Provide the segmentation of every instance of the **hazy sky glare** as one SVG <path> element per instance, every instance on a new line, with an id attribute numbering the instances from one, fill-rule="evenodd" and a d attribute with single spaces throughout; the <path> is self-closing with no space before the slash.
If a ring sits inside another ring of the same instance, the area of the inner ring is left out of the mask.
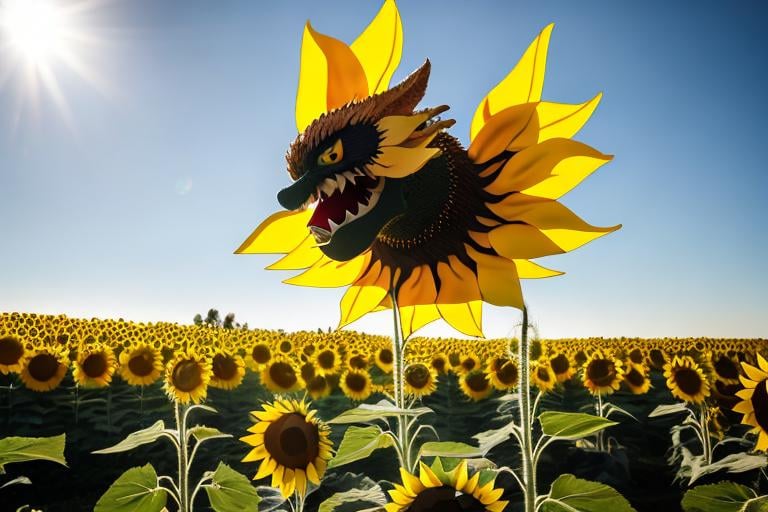
<path id="1" fill-rule="evenodd" d="M 0 310 L 185 322 L 213 305 L 254 326 L 294 330 L 337 325 L 341 291 L 300 288 L 281 284 L 291 273 L 262 270 L 275 258 L 231 254 L 262 219 L 279 208 L 274 194 L 288 182 L 283 155 L 295 135 L 294 106 L 301 32 L 307 18 L 320 31 L 351 42 L 378 10 L 380 2 L 248 2 L 166 1 L 134 0 L 106 2 L 82 19 L 101 43 L 89 45 L 84 58 L 109 87 L 99 91 L 62 66 L 53 66 L 70 111 L 68 122 L 48 96 L 15 119 L 18 94 L 13 77 L 0 90 Z M 762 2 L 446 2 L 398 1 L 404 25 L 404 55 L 394 80 L 400 80 L 428 57 L 434 66 L 425 104 L 449 104 L 457 124 L 451 131 L 467 143 L 469 121 L 480 98 L 508 72 L 541 28 L 555 21 L 543 97 L 548 101 L 582 102 L 601 90 L 606 95 L 590 122 L 576 138 L 617 157 L 563 199 L 564 204 L 595 225 L 625 224 L 622 230 L 566 255 L 542 259 L 544 265 L 567 272 L 563 277 L 522 283 L 528 305 L 544 337 L 619 336 L 706 336 L 763 337 L 768 336 L 768 275 L 765 270 L 768 174 L 764 162 L 768 102 L 765 97 L 768 7 Z M 515 310 L 488 307 L 483 318 L 486 335 L 507 336 L 520 318 Z M 389 334 L 391 316 L 377 313 L 351 326 L 356 329 Z M 426 335 L 454 335 L 445 324 L 436 323 L 420 332 Z M 9 64 L 0 59 L 0 78 Z"/>

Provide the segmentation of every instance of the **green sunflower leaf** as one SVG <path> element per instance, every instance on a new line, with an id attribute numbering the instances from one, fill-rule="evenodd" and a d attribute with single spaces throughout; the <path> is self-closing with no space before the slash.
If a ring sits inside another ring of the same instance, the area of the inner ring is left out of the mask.
<path id="1" fill-rule="evenodd" d="M 11 463 L 22 462 L 36 460 L 48 460 L 66 466 L 66 461 L 64 456 L 65 438 L 65 433 L 57 436 L 36 438 L 30 437 L 8 437 L 0 440 L 0 474 L 4 472 L 4 465 Z"/>
<path id="2" fill-rule="evenodd" d="M 440 442 L 432 441 L 423 443 L 420 449 L 420 456 L 434 456 L 460 458 L 467 458 L 482 457 L 484 454 L 480 448 L 459 442 L 449 442 L 451 441 Z"/>
<path id="3" fill-rule="evenodd" d="M 635 512 L 627 500 L 611 487 L 600 483 L 579 479 L 570 474 L 563 474 L 553 482 L 549 493 L 542 503 L 540 511 L 545 512 L 602 512 L 606 511 L 617 512 Z"/>
<path id="4" fill-rule="evenodd" d="M 232 438 L 231 434 L 224 433 L 215 428 L 199 425 L 197 425 L 188 429 L 187 434 L 188 438 L 191 436 L 195 438 L 198 443 L 206 440 L 218 438 Z"/>
<path id="5" fill-rule="evenodd" d="M 157 475 L 154 468 L 149 464 L 142 467 L 134 467 L 123 473 L 109 488 L 96 504 L 93 512 L 159 512 L 165 508 L 167 497 L 167 491 L 159 485 Z"/>
<path id="6" fill-rule="evenodd" d="M 562 439 L 574 440 L 582 438 L 600 431 L 606 428 L 617 424 L 617 422 L 589 414 L 581 413 L 575 413 L 547 411 L 538 416 L 541 424 L 544 434 Z"/>
<path id="7" fill-rule="evenodd" d="M 159 420 L 151 426 L 141 430 L 131 433 L 124 439 L 115 445 L 110 447 L 92 452 L 94 454 L 108 454 L 128 451 L 142 445 L 151 443 L 155 441 L 160 437 L 171 433 L 171 431 L 165 429 L 164 421 Z"/>
<path id="8" fill-rule="evenodd" d="M 248 478 L 220 462 L 216 470 L 212 475 L 211 483 L 203 485 L 209 498 L 211 508 L 216 512 L 257 512 L 259 508 L 260 497 L 255 486 L 252 486 Z"/>
<path id="9" fill-rule="evenodd" d="M 336 493 L 321 503 L 317 512 L 357 512 L 379 508 L 387 504 L 387 499 L 381 488 L 377 485 L 367 489 L 352 489 L 347 491 Z"/>
<path id="10" fill-rule="evenodd" d="M 648 416 L 650 418 L 657 417 L 674 414 L 685 412 L 690 414 L 690 410 L 685 402 L 679 402 L 674 404 L 662 405 L 657 406 Z"/>
<path id="11" fill-rule="evenodd" d="M 410 409 L 401 409 L 385 399 L 375 404 L 362 404 L 356 408 L 348 410 L 327 422 L 329 424 L 339 424 L 366 423 L 388 417 L 405 416 L 419 416 L 433 411 L 426 407 L 421 407 Z"/>
<path id="12" fill-rule="evenodd" d="M 367 457 L 377 449 L 394 446 L 394 441 L 391 435 L 383 432 L 379 427 L 375 426 L 360 427 L 356 426 L 350 426 L 346 431 L 334 458 L 329 461 L 328 468 L 338 467 Z"/>
<path id="13" fill-rule="evenodd" d="M 755 492 L 746 486 L 727 481 L 715 484 L 698 486 L 686 492 L 682 501 L 682 507 L 685 512 L 764 512 L 768 511 L 768 496 L 757 496 Z"/>

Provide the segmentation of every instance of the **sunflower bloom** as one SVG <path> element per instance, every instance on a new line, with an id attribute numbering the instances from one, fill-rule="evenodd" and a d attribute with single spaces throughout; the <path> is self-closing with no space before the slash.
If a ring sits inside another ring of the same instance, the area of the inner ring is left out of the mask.
<path id="1" fill-rule="evenodd" d="M 351 45 L 316 31 L 309 23 L 304 30 L 295 117 L 299 134 L 287 154 L 288 172 L 294 182 L 277 195 L 283 209 L 262 222 L 236 252 L 240 254 L 283 254 L 268 270 L 302 270 L 284 282 L 298 286 L 344 287 L 339 328 L 348 325 L 369 313 L 398 306 L 404 337 L 440 318 L 457 330 L 471 336 L 482 336 L 482 303 L 523 308 L 520 279 L 545 278 L 563 274 L 531 261 L 536 258 L 568 252 L 621 227 L 593 227 L 557 201 L 612 157 L 571 139 L 587 121 L 600 101 L 600 94 L 581 104 L 552 103 L 541 99 L 551 24 L 533 41 L 513 70 L 482 99 L 472 119 L 468 149 L 446 131 L 455 121 L 438 117 L 450 107 L 417 108 L 427 89 L 431 66 L 429 60 L 399 84 L 389 88 L 389 82 L 401 58 L 403 33 L 395 1 L 387 0 L 373 21 Z"/>
<path id="2" fill-rule="evenodd" d="M 584 385 L 592 395 L 604 395 L 611 394 L 619 389 L 624 375 L 623 365 L 621 361 L 598 350 L 590 356 L 584 366 L 583 375 L 583 381 Z"/>
<path id="3" fill-rule="evenodd" d="M 458 466 L 441 478 L 431 469 L 422 462 L 419 463 L 419 476 L 413 475 L 406 470 L 400 467 L 402 485 L 395 483 L 395 488 L 389 491 L 392 501 L 384 507 L 387 512 L 400 512 L 413 511 L 436 512 L 456 510 L 471 510 L 493 512 L 502 512 L 508 503 L 500 500 L 504 489 L 494 487 L 494 480 L 486 478 L 481 483 L 481 473 L 477 472 L 469 478 L 467 462 L 463 459 Z"/>
<path id="4" fill-rule="evenodd" d="M 130 384 L 136 386 L 146 386 L 151 384 L 160 378 L 164 367 L 162 357 L 158 349 L 153 346 L 146 343 L 132 343 L 119 354 L 119 372 L 121 377 Z"/>
<path id="5" fill-rule="evenodd" d="M 0 338 L 0 372 L 4 375 L 11 373 L 19 373 L 23 369 L 26 352 L 24 345 L 16 336 L 7 335 Z"/>
<path id="6" fill-rule="evenodd" d="M 199 403 L 206 398 L 208 385 L 210 381 L 212 373 L 211 363 L 208 359 L 192 350 L 178 352 L 166 365 L 165 383 L 164 388 L 171 399 L 182 404 Z"/>
<path id="7" fill-rule="evenodd" d="M 32 349 L 25 360 L 25 363 L 20 374 L 20 378 L 28 389 L 39 392 L 43 392 L 50 391 L 57 388 L 66 375 L 69 361 L 67 357 L 64 349 L 59 349 L 52 347 L 44 347 L 40 346 Z"/>
<path id="8" fill-rule="evenodd" d="M 279 399 L 262 405 L 262 410 L 252 412 L 251 417 L 256 423 L 247 430 L 252 433 L 240 439 L 254 448 L 244 457 L 243 462 L 252 462 L 261 461 L 259 468 L 253 479 L 257 481 L 270 475 L 272 487 L 279 488 L 283 496 L 287 498 L 295 492 L 301 495 L 307 494 L 307 481 L 319 486 L 332 454 L 332 446 L 327 425 L 317 418 L 315 410 L 309 410 L 307 402 Z"/>
<path id="9" fill-rule="evenodd" d="M 94 347 L 81 348 L 75 361 L 73 371 L 73 376 L 76 383 L 81 386 L 98 388 L 107 386 L 111 383 L 112 377 L 116 369 L 117 361 L 113 351 L 110 347 L 103 345 L 98 345 Z"/>
<path id="10" fill-rule="evenodd" d="M 227 390 L 231 390 L 237 388 L 241 384 L 245 374 L 245 364 L 243 358 L 234 352 L 226 350 L 220 350 L 215 352 L 211 361 L 212 371 L 210 382 L 210 386 L 213 387 Z"/>
<path id="11" fill-rule="evenodd" d="M 672 360 L 665 364 L 664 369 L 664 375 L 667 385 L 673 396 L 681 400 L 692 403 L 702 403 L 710 394 L 710 385 L 701 367 L 689 356 L 675 356 Z"/>
<path id="12" fill-rule="evenodd" d="M 404 372 L 404 389 L 405 393 L 414 397 L 419 398 L 432 394 L 437 388 L 437 372 L 433 369 L 423 363 L 417 362 L 407 366 Z"/>
<path id="13" fill-rule="evenodd" d="M 736 396 L 742 400 L 733 407 L 733 411 L 743 415 L 741 423 L 753 427 L 750 432 L 759 436 L 754 450 L 763 451 L 768 451 L 768 361 L 757 353 L 757 367 L 744 362 L 740 363 L 746 376 L 739 376 L 744 389 L 736 392 Z"/>

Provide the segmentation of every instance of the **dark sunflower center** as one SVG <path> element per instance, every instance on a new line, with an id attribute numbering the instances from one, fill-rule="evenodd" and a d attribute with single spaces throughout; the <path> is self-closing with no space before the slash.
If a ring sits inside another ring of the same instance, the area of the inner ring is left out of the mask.
<path id="1" fill-rule="evenodd" d="M 714 365 L 715 370 L 720 377 L 727 379 L 738 379 L 739 373 L 738 367 L 731 358 L 724 355 L 721 355 Z"/>
<path id="2" fill-rule="evenodd" d="M 27 369 L 30 375 L 36 380 L 41 382 L 45 382 L 51 379 L 56 375 L 59 365 L 57 358 L 50 354 L 38 354 L 31 359 L 28 364 Z"/>
<path id="3" fill-rule="evenodd" d="M 105 355 L 101 353 L 94 354 L 91 354 L 85 358 L 81 366 L 83 371 L 88 378 L 97 378 L 104 375 L 108 367 Z"/>
<path id="4" fill-rule="evenodd" d="M 512 361 L 508 361 L 498 370 L 496 374 L 499 381 L 506 385 L 512 385 L 517 382 L 518 374 L 517 367 Z"/>
<path id="5" fill-rule="evenodd" d="M 357 373 L 349 372 L 345 378 L 345 382 L 348 389 L 355 392 L 361 392 L 365 390 L 367 382 L 367 379 L 361 374 Z"/>
<path id="6" fill-rule="evenodd" d="M 314 378 L 315 374 L 315 366 L 310 362 L 306 362 L 308 363 L 303 364 L 301 368 L 301 375 L 303 379 L 307 382 Z"/>
<path id="7" fill-rule="evenodd" d="M 579 350 L 574 356 L 574 361 L 575 361 L 577 365 L 581 366 L 582 365 L 587 361 L 587 357 L 586 353 L 582 350 Z"/>
<path id="8" fill-rule="evenodd" d="M 363 369 L 367 367 L 367 360 L 364 356 L 360 355 L 356 355 L 349 358 L 349 363 L 350 367 L 358 369 Z"/>
<path id="9" fill-rule="evenodd" d="M 751 398 L 751 402 L 753 407 L 756 421 L 763 431 L 768 431 L 768 381 L 765 380 L 758 383 Z"/>
<path id="10" fill-rule="evenodd" d="M 658 349 L 651 349 L 649 353 L 649 357 L 652 364 L 655 368 L 659 369 L 663 367 L 666 362 L 666 359 L 663 352 Z"/>
<path id="11" fill-rule="evenodd" d="M 0 339 L 0 364 L 7 365 L 15 364 L 20 360 L 24 353 L 24 348 L 20 341 L 12 337 L 5 337 Z"/>
<path id="12" fill-rule="evenodd" d="M 202 369 L 197 361 L 190 360 L 182 360 L 174 366 L 172 373 L 171 380 L 175 388 L 184 392 L 190 392 L 201 386 L 203 381 L 202 376 Z"/>
<path id="13" fill-rule="evenodd" d="M 641 364 L 643 361 L 643 355 L 641 350 L 637 348 L 634 349 L 629 352 L 629 358 L 633 363 L 637 364 Z"/>
<path id="14" fill-rule="evenodd" d="M 213 359 L 212 364 L 212 370 L 215 377 L 220 380 L 228 381 L 236 377 L 238 366 L 235 360 L 230 356 L 223 354 L 216 354 Z"/>
<path id="15" fill-rule="evenodd" d="M 150 375 L 154 369 L 154 357 L 152 353 L 148 351 L 143 351 L 134 355 L 129 359 L 128 366 L 131 373 L 140 377 L 144 377 Z"/>
<path id="16" fill-rule="evenodd" d="M 432 360 L 432 367 L 436 370 L 441 373 L 445 372 L 446 364 L 446 360 L 442 357 L 437 357 Z"/>
<path id="17" fill-rule="evenodd" d="M 255 361 L 260 364 L 263 364 L 269 361 L 271 357 L 271 352 L 268 346 L 264 344 L 256 344 L 252 349 L 251 355 L 254 360 Z"/>
<path id="18" fill-rule="evenodd" d="M 308 423 L 303 415 L 296 413 L 290 413 L 282 416 L 271 424 L 265 432 L 264 438 L 266 451 L 275 459 L 277 463 L 291 469 L 306 468 L 309 463 L 314 462 L 319 453 L 319 434 L 317 426 L 312 423 Z"/>
<path id="19" fill-rule="evenodd" d="M 292 388 L 297 382 L 297 376 L 295 371 L 289 363 L 279 361 L 269 366 L 269 375 L 273 382 L 280 387 L 287 389 Z"/>
<path id="20" fill-rule="evenodd" d="M 416 496 L 414 500 L 407 509 L 410 512 L 478 512 L 486 510 L 482 503 L 470 495 L 461 493 L 457 497 L 455 488 L 448 486 L 427 488 Z"/>
<path id="21" fill-rule="evenodd" d="M 684 368 L 678 368 L 674 373 L 674 380 L 680 390 L 687 395 L 693 396 L 697 394 L 702 390 L 703 384 L 701 376 L 694 369 L 682 367 Z"/>
<path id="22" fill-rule="evenodd" d="M 324 369 L 331 369 L 334 367 L 336 358 L 335 353 L 331 350 L 323 350 L 318 356 L 317 360 L 319 365 Z"/>
<path id="23" fill-rule="evenodd" d="M 539 367 L 538 369 L 537 367 L 537 377 L 540 381 L 544 382 L 548 382 L 550 379 L 550 373 L 544 368 Z"/>
<path id="24" fill-rule="evenodd" d="M 292 348 L 292 343 L 289 341 L 285 340 L 280 343 L 279 347 L 280 351 L 284 353 L 288 353 L 291 352 Z"/>
<path id="25" fill-rule="evenodd" d="M 611 385 L 616 375 L 615 366 L 613 361 L 606 359 L 594 359 L 588 364 L 586 372 L 589 380 L 598 386 L 606 386 Z"/>
<path id="26" fill-rule="evenodd" d="M 307 381 L 307 387 L 308 391 L 313 392 L 320 392 L 325 390 L 327 383 L 326 379 L 322 376 L 316 376 L 311 379 Z"/>
<path id="27" fill-rule="evenodd" d="M 567 357 L 563 354 L 559 354 L 550 360 L 551 366 L 554 372 L 559 375 L 567 372 L 570 368 L 570 363 Z"/>
<path id="28" fill-rule="evenodd" d="M 386 365 L 392 364 L 393 362 L 393 354 L 391 350 L 392 349 L 384 348 L 386 349 L 381 349 L 379 352 L 379 361 Z"/>
<path id="29" fill-rule="evenodd" d="M 302 350 L 305 355 L 310 356 L 315 352 L 315 348 L 314 345 L 308 344 L 304 346 Z"/>
<path id="30" fill-rule="evenodd" d="M 633 367 L 624 375 L 625 380 L 631 385 L 635 387 L 640 387 L 644 384 L 645 380 L 645 376 L 639 371 Z"/>
<path id="31" fill-rule="evenodd" d="M 461 361 L 460 355 L 456 353 L 451 353 L 449 356 L 449 361 L 452 366 L 455 367 L 459 365 Z"/>
<path id="32" fill-rule="evenodd" d="M 462 368 L 466 371 L 470 371 L 475 368 L 476 364 L 476 362 L 473 358 L 469 357 L 468 357 L 463 360 L 462 360 L 461 364 Z"/>
<path id="33" fill-rule="evenodd" d="M 427 368 L 421 364 L 417 364 L 411 366 L 406 369 L 405 376 L 406 382 L 412 387 L 416 389 L 421 389 L 427 386 L 430 380 L 430 374 Z"/>
<path id="34" fill-rule="evenodd" d="M 466 379 L 466 383 L 469 388 L 473 391 L 478 392 L 482 392 L 488 390 L 489 383 L 485 374 L 480 372 L 476 372 L 468 375 Z"/>

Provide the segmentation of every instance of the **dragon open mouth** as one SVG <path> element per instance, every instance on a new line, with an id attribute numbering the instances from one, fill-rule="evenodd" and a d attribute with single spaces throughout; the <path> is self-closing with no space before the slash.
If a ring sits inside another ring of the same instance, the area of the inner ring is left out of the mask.
<path id="1" fill-rule="evenodd" d="M 350 223 L 370 212 L 377 204 L 384 186 L 384 178 L 373 177 L 361 171 L 348 171 L 326 179 L 318 186 L 317 193 L 319 200 L 308 226 L 316 241 L 320 245 L 328 244 L 336 231 L 341 227 Z"/>

